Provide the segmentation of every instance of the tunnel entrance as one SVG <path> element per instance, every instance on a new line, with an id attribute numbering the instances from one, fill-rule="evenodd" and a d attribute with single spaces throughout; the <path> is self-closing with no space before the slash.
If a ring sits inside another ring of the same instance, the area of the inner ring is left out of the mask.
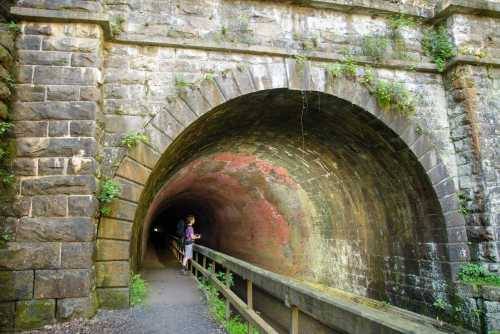
<path id="1" fill-rule="evenodd" d="M 346 101 L 327 94 L 276 89 L 249 94 L 227 102 L 201 117 L 182 133 L 164 154 L 151 177 L 139 214 L 145 217 L 137 243 L 136 260 L 139 267 L 147 264 L 153 251 L 160 254 L 166 252 L 164 240 L 167 234 L 174 232 L 178 219 L 190 213 L 197 217 L 196 232 L 202 234 L 201 244 L 278 273 L 381 300 L 426 314 L 437 293 L 446 293 L 442 264 L 447 260 L 443 245 L 447 241 L 443 216 L 437 197 L 427 176 L 417 159 L 402 140 L 384 124 L 366 111 Z"/>

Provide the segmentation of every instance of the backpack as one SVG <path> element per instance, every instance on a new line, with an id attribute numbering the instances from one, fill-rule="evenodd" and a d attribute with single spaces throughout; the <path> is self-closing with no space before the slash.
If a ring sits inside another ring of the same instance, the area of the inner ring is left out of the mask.
<path id="1" fill-rule="evenodd" d="M 180 239 L 180 243 L 181 247 L 184 247 L 185 239 L 185 231 L 186 225 L 183 220 L 179 220 L 177 224 L 176 233 L 177 235 Z"/>
<path id="2" fill-rule="evenodd" d="M 176 231 L 176 235 L 181 238 L 184 238 L 185 236 L 185 228 L 186 228 L 185 224 L 183 220 L 179 220 L 177 224 Z"/>

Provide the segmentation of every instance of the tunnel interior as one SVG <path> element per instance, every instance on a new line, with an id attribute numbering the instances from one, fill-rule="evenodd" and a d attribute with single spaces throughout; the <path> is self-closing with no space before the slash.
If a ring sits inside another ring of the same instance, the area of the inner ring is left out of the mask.
<path id="1" fill-rule="evenodd" d="M 138 219 L 142 222 L 137 229 L 135 257 L 138 266 L 142 265 L 149 252 L 167 252 L 165 239 L 167 235 L 175 232 L 177 221 L 190 213 L 196 216 L 195 232 L 202 234 L 201 244 L 278 273 L 381 300 L 416 311 L 429 306 L 441 284 L 435 282 L 446 255 L 442 247 L 446 240 L 443 216 L 434 191 L 421 165 L 398 136 L 371 114 L 348 102 L 324 93 L 294 91 L 280 89 L 252 93 L 227 102 L 201 117 L 180 135 L 163 155 L 151 177 L 139 208 Z"/>

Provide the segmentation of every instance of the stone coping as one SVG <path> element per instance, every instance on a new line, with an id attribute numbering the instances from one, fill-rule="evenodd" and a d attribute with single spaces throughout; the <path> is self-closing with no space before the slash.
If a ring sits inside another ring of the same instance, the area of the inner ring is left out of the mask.
<path id="1" fill-rule="evenodd" d="M 110 21 L 109 15 L 102 13 L 95 13 L 79 11 L 61 10 L 52 10 L 13 6 L 10 10 L 11 14 L 18 18 L 33 21 L 72 22 L 91 23 L 97 24 L 101 26 L 104 32 L 106 39 L 112 39 Z"/>
<path id="2" fill-rule="evenodd" d="M 294 305 L 304 312 L 323 323 L 333 328 L 337 328 L 350 333 L 416 333 L 472 333 L 470 331 L 447 324 L 443 325 L 437 320 L 392 306 L 385 306 L 380 302 L 364 297 L 355 295 L 342 291 L 334 293 L 329 289 L 325 290 L 311 287 L 310 285 L 288 277 L 271 272 L 246 262 L 203 246 L 195 244 L 194 249 L 201 254 L 213 259 L 217 262 L 243 278 L 252 280 L 253 284 L 264 290 L 284 302 L 286 306 Z"/>
<path id="3" fill-rule="evenodd" d="M 430 19 L 433 21 L 438 21 L 446 18 L 454 14 L 461 14 L 478 15 L 490 17 L 500 17 L 500 3 L 492 1 L 484 0 L 440 0 L 436 6 L 434 16 Z"/>
<path id="4" fill-rule="evenodd" d="M 343 56 L 319 51 L 312 51 L 305 53 L 279 48 L 255 45 L 251 46 L 237 43 L 219 43 L 200 41 L 183 41 L 176 38 L 147 36 L 141 34 L 123 33 L 118 36 L 112 36 L 108 14 L 71 11 L 38 9 L 21 7 L 11 7 L 11 14 L 20 19 L 35 21 L 74 22 L 93 23 L 102 26 L 106 41 L 127 44 L 170 47 L 245 54 L 285 57 L 293 57 L 297 55 L 307 56 L 310 60 L 332 62 L 338 62 L 344 60 Z M 416 71 L 419 72 L 438 73 L 436 65 L 428 62 L 415 63 L 410 61 L 394 60 L 386 60 L 382 62 L 377 62 L 362 56 L 356 56 L 354 60 L 359 64 L 364 64 L 384 68 Z M 482 58 L 471 56 L 457 56 L 448 63 L 446 70 L 460 64 L 473 64 L 478 65 L 500 67 L 500 58 Z M 442 5 L 445 11 L 453 7 L 468 8 L 473 11 L 480 6 L 499 8 L 494 12 L 500 15 L 500 3 L 494 3 L 487 1 L 451 0 Z M 455 5 L 455 2 L 471 2 L 471 6 L 475 5 L 475 7 L 467 7 Z M 453 13 L 448 10 L 449 16 Z M 329 3 L 331 1 L 320 1 Z"/>

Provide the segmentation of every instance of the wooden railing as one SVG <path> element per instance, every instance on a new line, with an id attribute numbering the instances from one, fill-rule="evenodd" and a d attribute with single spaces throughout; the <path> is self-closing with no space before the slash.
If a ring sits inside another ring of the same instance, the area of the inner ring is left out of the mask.
<path id="1" fill-rule="evenodd" d="M 293 334 L 299 334 L 299 313 L 304 313 L 330 328 L 343 332 L 355 334 L 403 333 L 407 334 L 458 333 L 472 333 L 470 331 L 437 321 L 434 319 L 394 307 L 386 307 L 379 309 L 349 299 L 319 291 L 295 280 L 263 269 L 246 262 L 203 246 L 194 244 L 193 249 L 194 258 L 190 263 L 190 271 L 198 278 L 200 274 L 212 282 L 226 300 L 228 312 L 226 318 L 230 317 L 229 304 L 233 306 L 248 323 L 249 333 L 255 328 L 262 333 L 279 333 L 253 310 L 253 289 L 254 285 L 280 300 L 289 308 L 291 313 L 289 328 L 289 332 Z M 235 273 L 246 281 L 247 302 L 241 299 L 226 285 L 218 279 L 216 273 L 207 269 L 207 265 L 222 268 L 226 273 Z M 177 238 L 172 236 L 171 249 L 178 260 L 182 262 L 184 252 L 179 247 Z"/>
<path id="2" fill-rule="evenodd" d="M 248 321 L 248 333 L 252 334 L 254 327 L 262 333 L 279 334 L 272 327 L 253 310 L 253 284 L 251 280 L 247 279 L 246 282 L 247 301 L 246 302 L 239 298 L 230 288 L 230 287 L 222 282 L 217 278 L 215 269 L 217 261 L 213 258 L 210 258 L 214 270 L 212 271 L 207 270 L 207 255 L 202 254 L 202 261 L 200 265 L 199 260 L 199 247 L 203 246 L 194 245 L 193 249 L 194 261 L 189 261 L 189 269 L 195 276 L 198 279 L 200 273 L 211 282 L 224 297 L 226 300 L 226 319 L 229 319 L 230 315 L 231 304 L 239 313 L 242 317 Z M 173 237 L 171 248 L 178 261 L 181 262 L 185 253 L 179 247 L 177 238 Z M 229 269 L 225 267 L 226 275 L 230 273 Z M 298 327 L 297 329 L 294 333 L 298 333 Z"/>

